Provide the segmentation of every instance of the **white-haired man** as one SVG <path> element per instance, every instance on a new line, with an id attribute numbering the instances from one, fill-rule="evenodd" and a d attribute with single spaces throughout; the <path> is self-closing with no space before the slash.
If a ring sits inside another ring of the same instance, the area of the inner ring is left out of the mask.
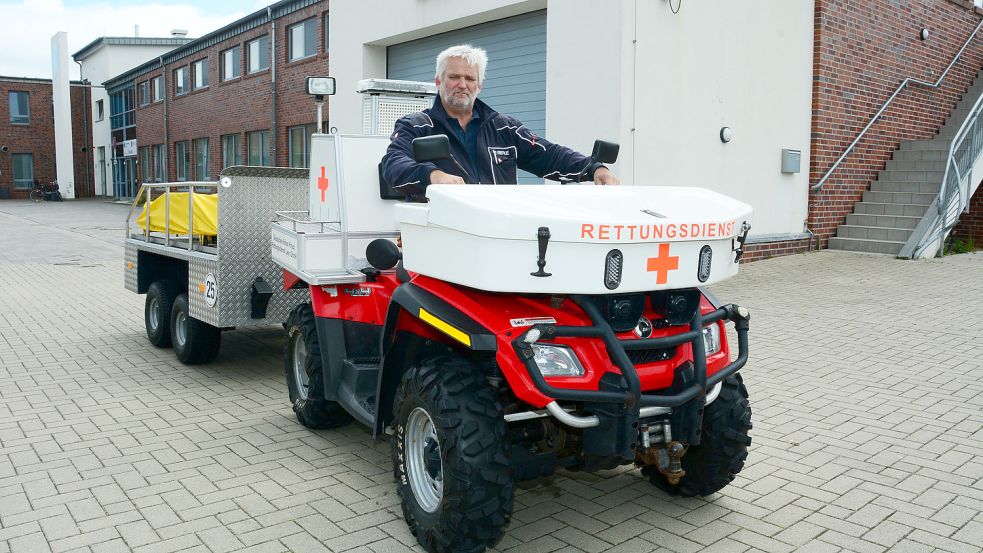
<path id="1" fill-rule="evenodd" d="M 421 198 L 429 184 L 463 184 L 467 181 L 485 184 L 515 184 L 517 167 L 546 179 L 560 180 L 586 174 L 597 184 L 618 184 L 618 179 L 604 166 L 573 150 L 550 142 L 536 135 L 514 117 L 500 114 L 476 97 L 482 89 L 487 61 L 486 50 L 468 45 L 457 45 L 444 50 L 437 57 L 435 80 L 439 93 L 431 108 L 405 116 L 396 122 L 390 145 L 383 159 L 383 176 L 394 190 L 411 199 Z M 417 163 L 412 157 L 412 139 L 437 134 L 448 135 L 452 154 L 466 170 L 466 176 L 450 161 Z"/>

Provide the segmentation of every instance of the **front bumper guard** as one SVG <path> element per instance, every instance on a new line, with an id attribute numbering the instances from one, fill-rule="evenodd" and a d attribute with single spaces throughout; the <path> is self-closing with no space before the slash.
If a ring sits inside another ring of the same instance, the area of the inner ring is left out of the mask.
<path id="1" fill-rule="evenodd" d="M 690 330 L 673 336 L 633 340 L 619 340 L 595 303 L 588 298 L 578 296 L 571 299 L 587 313 L 593 324 L 589 326 L 564 326 L 541 324 L 532 326 L 512 341 L 513 347 L 525 366 L 536 388 L 545 395 L 555 399 L 546 406 L 548 412 L 561 422 L 574 428 L 590 428 L 598 426 L 601 420 L 595 415 L 584 417 L 571 414 L 559 406 L 558 401 L 623 404 L 631 411 L 637 412 L 637 419 L 670 413 L 673 407 L 681 406 L 702 396 L 704 405 L 716 398 L 723 380 L 744 367 L 748 357 L 748 335 L 750 315 L 745 308 L 730 303 L 703 316 L 698 308 L 690 322 Z M 547 339 L 563 336 L 601 338 L 608 352 L 620 370 L 627 386 L 627 391 L 577 390 L 557 388 L 547 383 L 535 362 L 531 344 L 537 341 L 526 339 L 534 330 Z M 641 394 L 639 374 L 625 351 L 675 347 L 689 342 L 692 348 L 695 383 L 672 395 Z M 707 376 L 707 367 L 703 334 L 703 325 L 724 319 L 734 323 L 738 339 L 738 355 L 735 360 L 711 376 Z"/>

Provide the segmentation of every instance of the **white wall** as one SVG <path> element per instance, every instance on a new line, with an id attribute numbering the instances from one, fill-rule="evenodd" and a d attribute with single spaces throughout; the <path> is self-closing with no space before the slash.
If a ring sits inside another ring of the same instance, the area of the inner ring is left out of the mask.
<path id="1" fill-rule="evenodd" d="M 666 0 L 546 0 L 465 2 L 445 0 L 333 0 L 330 39 L 331 73 L 337 80 L 339 93 L 330 100 L 330 123 L 344 133 L 361 132 L 360 98 L 354 91 L 358 79 L 385 76 L 385 46 L 547 7 L 547 138 L 586 152 L 596 137 L 621 143 L 621 157 L 613 168 L 626 185 L 701 185 L 747 202 L 755 208 L 752 236 L 801 234 L 807 210 L 812 88 L 813 0 L 758 0 L 754 2 L 682 2 L 679 12 L 673 15 Z M 780 173 L 781 148 L 801 149 L 801 173 L 790 175 Z M 732 127 L 735 139 L 727 145 L 720 142 L 719 133 L 722 126 Z M 386 17 L 366 19 L 365 13 L 384 13 Z"/>
<path id="2" fill-rule="evenodd" d="M 91 125 L 93 141 L 90 151 L 94 168 L 93 179 L 96 195 L 113 195 L 111 158 L 112 158 L 109 97 L 102 85 L 102 83 L 171 50 L 176 46 L 142 45 L 102 45 L 99 49 L 87 56 L 82 62 L 82 78 L 88 80 L 92 85 L 89 110 L 89 120 Z M 108 187 L 101 184 L 97 154 L 99 145 L 105 147 L 106 155 L 105 170 Z M 94 120 L 97 116 L 96 106 L 98 100 L 103 100 L 105 118 L 101 121 Z"/>

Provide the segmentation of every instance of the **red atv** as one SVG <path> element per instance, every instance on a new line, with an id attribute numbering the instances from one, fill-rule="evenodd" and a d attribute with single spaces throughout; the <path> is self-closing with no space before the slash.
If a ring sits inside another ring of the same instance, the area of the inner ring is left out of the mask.
<path id="1" fill-rule="evenodd" d="M 737 371 L 747 363 L 749 314 L 744 308 L 722 304 L 700 287 L 736 275 L 750 216 L 749 206 L 706 190 L 689 188 L 558 186 L 430 186 L 427 204 L 396 204 L 374 197 L 389 209 L 402 235 L 402 252 L 391 236 L 369 240 L 343 222 L 322 232 L 347 232 L 347 259 L 364 250 L 367 264 L 347 279 L 305 272 L 297 262 L 283 261 L 286 288 L 309 287 L 312 300 L 293 309 L 286 324 L 285 365 L 291 400 L 299 422 L 311 428 L 334 428 L 356 420 L 373 429 L 374 437 L 391 432 L 394 473 L 406 521 L 423 547 L 432 552 L 482 551 L 496 543 L 510 520 L 516 481 L 551 475 L 558 468 L 591 472 L 633 463 L 657 487 L 677 496 L 708 495 L 726 486 L 744 466 L 752 421 L 747 391 Z M 317 135 L 312 167 L 354 154 L 345 137 Z M 336 187 L 342 222 L 358 191 L 341 169 L 330 180 Z M 724 326 L 729 320 L 736 332 L 738 351 L 733 356 Z M 303 259 L 304 243 L 297 242 L 292 259 Z M 372 159 L 384 145 L 374 145 L 365 159 Z"/>

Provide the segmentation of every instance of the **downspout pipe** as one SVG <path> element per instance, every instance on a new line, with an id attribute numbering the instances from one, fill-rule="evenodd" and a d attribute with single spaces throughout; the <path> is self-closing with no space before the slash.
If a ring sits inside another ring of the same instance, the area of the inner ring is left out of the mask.
<path id="1" fill-rule="evenodd" d="M 271 160 L 273 166 L 277 166 L 278 162 L 277 133 L 277 93 L 276 78 L 277 60 L 276 35 L 276 25 L 273 16 L 271 6 L 267 6 L 267 15 L 270 22 L 271 68 L 271 88 L 272 92 L 271 107 Z"/>
<path id="2" fill-rule="evenodd" d="M 94 162 L 94 153 L 91 147 L 89 138 L 88 121 L 89 117 L 88 112 L 88 106 L 91 96 L 91 91 L 90 86 L 83 87 L 83 129 L 85 137 L 86 160 L 85 164 L 86 184 L 85 183 L 86 192 L 89 193 L 90 177 L 90 161 Z M 82 63 L 75 59 L 75 63 L 79 66 L 80 72 L 80 81 L 84 82 L 83 75 L 83 70 Z M 91 194 L 94 196 L 94 186 Z"/>
<path id="3" fill-rule="evenodd" d="M 163 139 L 165 150 L 164 174 L 162 178 L 161 182 L 172 182 L 169 176 L 169 163 L 168 163 L 170 148 L 168 127 L 169 121 L 169 97 L 166 79 L 166 67 L 162 54 L 159 58 L 159 62 L 161 66 L 161 84 L 163 89 L 162 93 L 163 101 Z M 175 157 L 175 164 L 177 162 Z"/>

